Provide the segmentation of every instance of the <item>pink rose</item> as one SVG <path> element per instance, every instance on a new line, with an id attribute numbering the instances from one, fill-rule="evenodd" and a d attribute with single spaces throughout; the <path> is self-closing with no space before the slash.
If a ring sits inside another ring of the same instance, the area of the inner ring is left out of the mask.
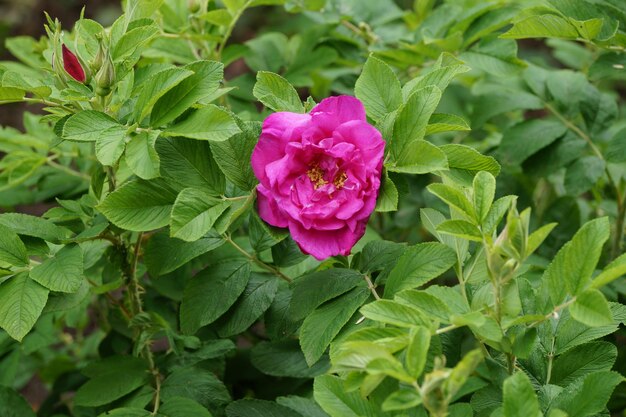
<path id="1" fill-rule="evenodd" d="M 308 114 L 285 112 L 274 113 L 264 121 L 261 135 L 252 155 L 251 161 L 254 172 L 260 183 L 257 188 L 258 194 L 258 210 L 260 217 L 275 227 L 288 227 L 293 238 L 298 244 L 302 251 L 320 260 L 336 255 L 348 255 L 351 249 L 365 232 L 366 224 L 375 206 L 380 184 L 385 143 L 377 129 L 367 123 L 364 107 L 358 99 L 348 96 L 338 96 L 325 99 Z"/>

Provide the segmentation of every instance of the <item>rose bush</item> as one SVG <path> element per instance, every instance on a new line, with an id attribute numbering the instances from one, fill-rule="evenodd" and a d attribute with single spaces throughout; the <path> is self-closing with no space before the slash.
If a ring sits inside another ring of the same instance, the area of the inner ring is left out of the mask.
<path id="1" fill-rule="evenodd" d="M 288 227 L 293 238 L 302 250 L 320 260 L 336 255 L 348 255 L 351 249 L 364 233 L 367 222 L 375 206 L 380 184 L 385 143 L 379 131 L 367 122 L 364 107 L 358 99 L 348 96 L 338 96 L 325 99 L 308 114 L 285 112 L 274 113 L 264 121 L 261 135 L 252 155 L 252 167 L 260 183 L 257 188 L 258 194 L 258 209 L 260 217 L 275 227 Z"/>

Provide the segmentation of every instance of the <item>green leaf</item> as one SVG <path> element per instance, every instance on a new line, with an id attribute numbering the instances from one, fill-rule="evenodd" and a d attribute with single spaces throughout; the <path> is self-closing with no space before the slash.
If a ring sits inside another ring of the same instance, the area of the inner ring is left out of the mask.
<path id="1" fill-rule="evenodd" d="M 595 415 L 604 411 L 607 403 L 613 391 L 617 385 L 624 381 L 624 377 L 615 372 L 602 371 L 593 373 L 578 379 L 563 390 L 552 402 L 551 407 L 560 409 L 566 412 L 569 417 L 583 417 Z"/>
<path id="2" fill-rule="evenodd" d="M 205 236 L 194 242 L 185 242 L 179 239 L 169 237 L 169 231 L 161 231 L 151 236 L 145 248 L 144 260 L 151 276 L 156 277 L 173 271 L 195 258 L 219 247 L 225 242 L 219 235 L 211 234 Z"/>
<path id="3" fill-rule="evenodd" d="M 419 393 L 414 389 L 402 389 L 402 388 L 394 392 L 387 397 L 381 406 L 382 410 L 387 412 L 399 410 L 412 409 L 422 404 L 422 399 Z"/>
<path id="4" fill-rule="evenodd" d="M 237 134 L 225 141 L 219 142 L 210 142 L 210 146 L 217 163 L 226 177 L 238 187 L 243 190 L 252 190 L 258 182 L 252 170 L 250 161 L 252 153 L 261 132 L 261 126 L 259 122 L 254 124 L 248 124 L 242 133 Z"/>
<path id="5" fill-rule="evenodd" d="M 595 289 L 589 289 L 577 295 L 575 302 L 569 307 L 572 318 L 588 326 L 593 327 L 604 326 L 613 324 L 613 319 L 607 300 L 601 292 Z"/>
<path id="6" fill-rule="evenodd" d="M 434 86 L 443 92 L 452 80 L 459 74 L 467 72 L 471 69 L 462 62 L 448 53 L 443 53 L 438 59 L 437 63 L 433 66 L 431 71 L 424 75 L 414 79 L 406 83 L 402 90 L 403 95 L 405 99 L 418 90 L 425 87 Z"/>
<path id="7" fill-rule="evenodd" d="M 568 194 L 576 196 L 591 189 L 603 176 L 605 171 L 605 162 L 597 156 L 590 155 L 579 158 L 567 168 L 565 180 L 565 188 Z"/>
<path id="8" fill-rule="evenodd" d="M 170 224 L 170 236 L 187 241 L 196 241 L 207 233 L 213 226 L 215 222 L 219 217 L 232 203 L 221 198 L 217 198 L 201 190 L 193 188 L 186 188 L 180 192 L 172 208 Z"/>
<path id="9" fill-rule="evenodd" d="M 285 111 L 299 113 L 304 113 L 304 108 L 297 92 L 293 86 L 284 78 L 277 74 L 265 71 L 259 71 L 257 74 L 257 80 L 253 90 L 253 95 L 267 107 L 276 112 Z"/>
<path id="10" fill-rule="evenodd" d="M 332 375 L 324 375 L 314 379 L 314 397 L 317 403 L 332 417 L 378 417 L 379 415 L 368 400 L 360 396 L 359 392 L 347 392 L 343 382 L 340 378 Z"/>
<path id="11" fill-rule="evenodd" d="M 169 91 L 180 83 L 194 74 L 194 72 L 183 68 L 173 67 L 160 71 L 153 75 L 142 83 L 142 87 L 134 107 L 133 119 L 139 123 L 149 114 L 150 114 L 155 103 Z"/>
<path id="12" fill-rule="evenodd" d="M 117 408 L 107 412 L 101 414 L 97 417 L 149 417 L 153 415 L 150 412 L 144 409 L 136 408 L 123 407 L 121 408 Z"/>
<path id="13" fill-rule="evenodd" d="M 483 155 L 474 149 L 465 145 L 453 144 L 440 146 L 440 148 L 447 157 L 449 168 L 473 175 L 480 171 L 487 171 L 496 177 L 500 171 L 500 166 L 496 160 L 492 157 Z"/>
<path id="14" fill-rule="evenodd" d="M 540 409 L 539 404 L 535 391 L 527 375 L 522 371 L 518 371 L 504 381 L 503 388 L 503 417 L 538 417 L 542 416 Z"/>
<path id="15" fill-rule="evenodd" d="M 424 174 L 448 169 L 447 158 L 440 148 L 425 140 L 417 140 L 408 144 L 404 149 L 403 154 L 398 157 L 396 161 L 386 166 L 388 170 L 394 172 L 417 174 Z"/>
<path id="16" fill-rule="evenodd" d="M 548 119 L 531 119 L 519 123 L 511 127 L 504 131 L 501 143 L 498 149 L 499 160 L 504 164 L 520 164 L 528 158 L 549 145 L 565 134 L 567 130 L 566 126 L 558 120 Z"/>
<path id="17" fill-rule="evenodd" d="M 194 334 L 198 329 L 215 321 L 230 308 L 245 289 L 250 277 L 250 264 L 246 261 L 233 261 L 220 264 L 216 267 L 209 267 L 200 272 L 186 283 L 180 310 L 180 328 L 186 334 Z M 215 299 L 215 294 L 221 294 L 219 298 Z"/>
<path id="18" fill-rule="evenodd" d="M 400 160 L 406 153 L 406 148 L 410 143 L 423 138 L 430 118 L 437 106 L 441 97 L 441 90 L 433 86 L 428 86 L 415 91 L 399 109 L 393 128 L 393 136 L 388 144 L 389 153 L 392 158 L 392 162 Z"/>
<path id="19" fill-rule="evenodd" d="M 175 370 L 162 382 L 162 395 L 163 401 L 167 404 L 169 400 L 175 397 L 182 397 L 191 399 L 197 402 L 209 410 L 212 414 L 222 416 L 224 415 L 223 410 L 232 400 L 227 388 L 210 370 L 193 367 L 184 367 Z"/>
<path id="20" fill-rule="evenodd" d="M 49 291 L 28 277 L 28 273 L 24 272 L 16 275 L 0 284 L 0 299 L 3 301 L 0 304 L 0 326 L 13 338 L 19 341 L 30 331 L 39 317 L 46 303 L 48 297 Z"/>
<path id="21" fill-rule="evenodd" d="M 400 82 L 395 74 L 389 65 L 370 54 L 367 60 L 360 75 L 355 84 L 355 94 L 358 99 L 362 101 L 369 117 L 375 121 L 379 120 L 385 115 L 397 109 L 402 103 L 402 95 Z"/>
<path id="22" fill-rule="evenodd" d="M 261 317 L 270 306 L 276 294 L 278 287 L 278 281 L 276 277 L 258 274 L 252 274 L 241 296 L 225 315 L 226 320 L 219 324 L 217 331 L 219 336 L 224 338 L 236 335 L 245 331 Z"/>
<path id="23" fill-rule="evenodd" d="M 419 309 L 426 315 L 439 322 L 448 323 L 450 322 L 451 311 L 445 303 L 434 295 L 425 291 L 409 290 L 405 290 L 396 294 L 394 298 L 399 303 Z"/>
<path id="24" fill-rule="evenodd" d="M 317 362 L 331 342 L 356 311 L 369 296 L 369 290 L 365 288 L 354 288 L 353 290 L 337 298 L 322 305 L 312 312 L 304 321 L 300 330 L 300 344 L 305 355 L 307 363 L 311 366 Z"/>
<path id="25" fill-rule="evenodd" d="M 171 210 L 176 197 L 175 192 L 162 181 L 155 181 L 133 180 L 126 183 L 105 198 L 96 208 L 117 226 L 131 231 L 149 231 L 168 225 Z"/>
<path id="26" fill-rule="evenodd" d="M 300 413 L 304 417 L 329 417 L 313 399 L 300 397 L 293 395 L 276 398 L 276 402 L 280 404 L 290 408 Z"/>
<path id="27" fill-rule="evenodd" d="M 541 244 L 547 237 L 557 224 L 558 223 L 550 223 L 543 226 L 536 230 L 528 236 L 528 240 L 526 246 L 526 251 L 525 255 L 528 256 L 534 252 Z"/>
<path id="28" fill-rule="evenodd" d="M 432 183 L 427 188 L 429 192 L 430 192 L 446 203 L 459 214 L 472 223 L 477 217 L 473 206 L 469 199 L 461 188 L 451 185 L 440 183 Z"/>
<path id="29" fill-rule="evenodd" d="M 574 348 L 557 357 L 553 365 L 550 383 L 566 387 L 577 379 L 591 373 L 611 370 L 617 358 L 618 353 L 616 348 L 612 343 L 601 341 L 583 344 Z"/>
<path id="30" fill-rule="evenodd" d="M 398 191 L 395 185 L 388 175 L 384 175 L 382 183 L 380 188 L 375 210 L 378 212 L 387 212 L 396 211 L 398 206 L 398 200 L 399 196 Z"/>
<path id="31" fill-rule="evenodd" d="M 67 239 L 73 234 L 70 230 L 56 225 L 48 219 L 19 213 L 5 213 L 0 215 L 0 225 L 3 225 L 20 235 L 37 237 L 53 243 L 58 243 L 62 240 Z"/>
<path id="32" fill-rule="evenodd" d="M 473 183 L 473 201 L 477 216 L 476 220 L 481 223 L 486 218 L 488 214 L 494 199 L 496 187 L 496 181 L 493 175 L 485 171 L 481 171 L 476 174 Z"/>
<path id="33" fill-rule="evenodd" d="M 242 399 L 229 404 L 226 410 L 227 417 L 302 417 L 299 413 L 289 408 L 270 401 L 254 399 Z"/>
<path id="34" fill-rule="evenodd" d="M 390 300 L 378 300 L 361 307 L 360 312 L 367 318 L 376 321 L 401 327 L 407 327 L 424 326 L 428 325 L 428 321 L 424 315 L 418 310 L 412 307 Z"/>
<path id="35" fill-rule="evenodd" d="M 131 136 L 130 140 L 126 145 L 125 157 L 127 164 L 134 174 L 143 179 L 147 180 L 156 178 L 160 176 L 160 158 L 155 148 L 155 144 L 160 132 L 156 131 L 142 132 L 135 135 Z"/>
<path id="36" fill-rule="evenodd" d="M 514 23 L 513 27 L 499 37 L 504 38 L 516 39 L 533 38 L 543 38 L 541 37 L 556 38 L 575 39 L 579 36 L 575 26 L 566 19 L 554 14 L 538 15 L 530 16 Z"/>
<path id="37" fill-rule="evenodd" d="M 63 247 L 52 257 L 45 260 L 30 271 L 30 277 L 45 287 L 53 291 L 72 293 L 76 292 L 81 286 L 83 282 L 83 252 L 80 246 L 76 244 L 71 244 Z"/>
<path id="38" fill-rule="evenodd" d="M 4 417 L 35 417 L 36 415 L 31 407 L 24 398 L 12 389 L 8 387 L 0 386 L 0 415 Z"/>
<path id="39" fill-rule="evenodd" d="M 157 35 L 160 29 L 155 25 L 146 25 L 134 28 L 125 33 L 117 42 L 112 49 L 111 55 L 113 60 L 117 62 L 129 57 L 137 50 Z"/>
<path id="40" fill-rule="evenodd" d="M 195 111 L 191 116 L 165 130 L 162 135 L 168 137 L 185 137 L 193 139 L 221 142 L 228 139 L 236 134 L 241 133 L 241 130 L 236 123 L 231 114 L 221 108 L 214 105 L 207 105 L 207 106 Z"/>
<path id="41" fill-rule="evenodd" d="M 449 234 L 461 238 L 466 239 L 471 241 L 482 242 L 483 238 L 480 229 L 475 225 L 469 222 L 462 220 L 446 220 L 437 226 L 436 230 L 440 233 Z"/>
<path id="42" fill-rule="evenodd" d="M 95 142 L 107 131 L 115 132 L 124 130 L 121 124 L 111 117 L 104 113 L 93 110 L 85 110 L 77 113 L 68 118 L 63 125 L 62 134 L 63 139 L 82 142 Z"/>
<path id="43" fill-rule="evenodd" d="M 14 266 L 25 266 L 29 264 L 29 259 L 26 247 L 18 235 L 8 228 L 4 226 L 0 225 L 0 262 L 4 262 Z"/>
<path id="44" fill-rule="evenodd" d="M 147 366 L 143 360 L 136 358 L 128 358 L 112 356 L 90 365 L 85 369 L 84 373 L 91 378 L 88 382 L 82 385 L 76 392 L 74 399 L 74 404 L 78 406 L 93 407 L 104 405 L 118 399 L 140 387 L 146 383 L 148 378 Z"/>
<path id="45" fill-rule="evenodd" d="M 214 159 L 209 144 L 203 141 L 179 138 L 160 138 L 155 145 L 161 161 L 161 175 L 180 190 L 190 187 L 201 189 L 216 195 L 222 195 L 225 191 L 225 179 Z"/>
<path id="46" fill-rule="evenodd" d="M 561 248 L 543 275 L 543 280 L 549 291 L 552 302 L 556 305 L 560 304 L 567 294 L 576 295 L 582 292 L 591 281 L 591 276 L 599 260 L 604 243 L 608 240 L 610 233 L 609 222 L 607 216 L 586 222 L 572 239 Z"/>
<path id="47" fill-rule="evenodd" d="M 171 122 L 184 113 L 189 107 L 212 94 L 218 89 L 223 78 L 224 65 L 222 63 L 213 61 L 197 61 L 183 67 L 187 70 L 193 71 L 194 74 L 185 79 L 162 96 L 155 104 L 150 117 L 150 125 L 156 127 L 163 126 Z"/>
<path id="48" fill-rule="evenodd" d="M 324 357 L 313 366 L 309 367 L 297 341 L 296 340 L 286 339 L 286 340 L 270 342 L 264 341 L 254 346 L 251 352 L 251 362 L 255 368 L 268 375 L 280 377 L 301 378 L 311 378 L 323 374 L 328 370 L 329 366 L 328 358 Z"/>
<path id="49" fill-rule="evenodd" d="M 384 294 L 387 299 L 403 289 L 416 288 L 425 284 L 443 273 L 447 270 L 456 262 L 457 258 L 455 252 L 446 245 L 439 243 L 430 242 L 415 245 L 408 248 L 398 260 L 395 266 L 391 271 L 385 285 L 385 290 Z"/>
<path id="50" fill-rule="evenodd" d="M 197 402 L 189 398 L 172 396 L 168 398 L 166 402 L 159 407 L 159 415 L 163 415 L 165 417 L 212 417 L 212 414 L 207 409 Z"/>
<path id="51" fill-rule="evenodd" d="M 331 268 L 304 275 L 296 279 L 293 284 L 293 292 L 289 311 L 290 315 L 293 320 L 299 320 L 304 318 L 318 306 L 353 289 L 357 285 L 364 283 L 364 279 L 362 275 L 356 271 L 350 269 L 338 268 Z"/>
<path id="52" fill-rule="evenodd" d="M 121 126 L 115 126 L 100 132 L 95 145 L 96 157 L 100 163 L 106 166 L 111 166 L 115 165 L 124 152 L 126 144 L 126 138 L 125 129 Z"/>
<path id="53" fill-rule="evenodd" d="M 466 120 L 458 116 L 451 114 L 435 113 L 430 116 L 425 135 L 429 135 L 437 133 L 452 131 L 467 131 L 471 130 L 469 125 Z"/>
<path id="54" fill-rule="evenodd" d="M 422 373 L 426 364 L 431 339 L 430 330 L 425 327 L 419 327 L 416 329 L 411 329 L 410 341 L 406 351 L 405 362 L 407 371 L 413 378 L 417 379 Z"/>

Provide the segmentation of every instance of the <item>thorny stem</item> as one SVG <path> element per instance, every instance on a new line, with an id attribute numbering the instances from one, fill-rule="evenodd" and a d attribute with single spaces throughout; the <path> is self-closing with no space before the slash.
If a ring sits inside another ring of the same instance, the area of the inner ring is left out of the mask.
<path id="1" fill-rule="evenodd" d="M 621 246 L 624 229 L 624 225 L 626 214 L 626 196 L 622 196 L 620 185 L 613 177 L 609 169 L 605 159 L 598 147 L 594 144 L 589 135 L 565 117 L 549 103 L 545 103 L 545 107 L 570 130 L 575 133 L 587 143 L 595 155 L 605 163 L 605 172 L 610 183 L 613 188 L 615 193 L 618 211 L 616 222 L 616 232 L 613 238 L 611 253 L 611 259 L 615 258 L 621 250 Z"/>
<path id="2" fill-rule="evenodd" d="M 376 286 L 373 283 L 369 275 L 365 274 L 362 275 L 367 284 L 369 289 L 376 300 L 380 300 L 381 298 L 377 292 L 376 290 Z"/>
<path id="3" fill-rule="evenodd" d="M 290 284 L 293 280 L 287 276 L 280 271 L 276 268 L 262 261 L 255 256 L 249 253 L 244 249 L 234 242 L 230 236 L 225 234 L 226 235 L 221 236 L 232 246 L 238 251 L 251 261 L 255 263 L 259 266 L 271 272 L 280 278 L 284 280 Z"/>

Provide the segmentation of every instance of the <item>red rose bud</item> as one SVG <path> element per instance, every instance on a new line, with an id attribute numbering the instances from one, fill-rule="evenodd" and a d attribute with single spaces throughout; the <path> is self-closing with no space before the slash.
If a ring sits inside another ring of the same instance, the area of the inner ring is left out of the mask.
<path id="1" fill-rule="evenodd" d="M 73 78 L 78 82 L 85 83 L 86 79 L 86 74 L 76 55 L 74 54 L 63 44 L 62 46 L 63 64 L 65 71 Z"/>

